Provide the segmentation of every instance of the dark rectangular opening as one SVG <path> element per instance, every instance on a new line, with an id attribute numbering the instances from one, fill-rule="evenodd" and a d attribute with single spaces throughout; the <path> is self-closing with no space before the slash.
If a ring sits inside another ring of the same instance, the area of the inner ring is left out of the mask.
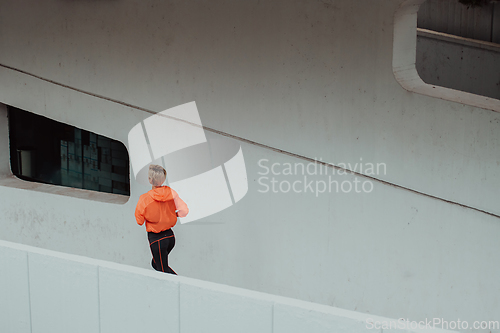
<path id="1" fill-rule="evenodd" d="M 12 173 L 22 180 L 50 184 L 130 196 L 129 164 L 129 157 L 125 146 L 120 142 L 91 132 L 13 107 L 8 106 L 8 111 L 11 167 Z"/>

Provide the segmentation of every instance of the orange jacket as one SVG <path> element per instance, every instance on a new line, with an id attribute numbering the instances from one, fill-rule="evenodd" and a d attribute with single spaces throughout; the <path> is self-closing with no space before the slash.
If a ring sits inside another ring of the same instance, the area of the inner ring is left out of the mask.
<path id="1" fill-rule="evenodd" d="M 186 204 L 178 195 L 174 190 L 167 186 L 163 186 L 151 190 L 140 196 L 139 200 L 136 207 L 135 214 L 136 220 L 139 225 L 143 225 L 146 221 L 146 230 L 149 232 L 153 232 L 157 233 L 171 228 L 177 223 L 177 217 L 184 217 L 188 214 L 189 210 Z"/>

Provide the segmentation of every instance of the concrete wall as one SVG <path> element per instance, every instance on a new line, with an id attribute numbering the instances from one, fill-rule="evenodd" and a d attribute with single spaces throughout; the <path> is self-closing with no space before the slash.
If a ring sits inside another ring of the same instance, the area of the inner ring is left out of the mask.
<path id="1" fill-rule="evenodd" d="M 482 6 L 468 6 L 454 0 L 426 0 L 419 9 L 418 18 L 418 26 L 422 28 L 463 37 L 490 42 L 500 43 L 500 8 L 496 2 L 483 3 Z"/>
<path id="2" fill-rule="evenodd" d="M 420 29 L 417 41 L 417 53 L 416 64 L 418 72 L 423 81 L 427 83 L 490 97 L 500 100 L 500 61 L 500 44 L 487 43 L 479 41 L 475 42 L 467 39 Z"/>
<path id="3" fill-rule="evenodd" d="M 288 333 L 308 331 L 313 333 L 348 332 L 430 332 L 443 333 L 452 331 L 439 329 L 424 329 L 424 324 L 411 323 L 344 310 L 197 280 L 165 274 L 118 264 L 45 250 L 18 244 L 0 241 L 0 262 L 2 266 L 0 277 L 0 310 L 0 328 L 2 332 L 111 332 L 207 332 L 239 332 Z M 382 329 L 383 325 L 392 325 L 392 329 Z"/>
<path id="4" fill-rule="evenodd" d="M 171 255 L 172 266 L 180 275 L 286 296 L 370 314 L 414 320 L 437 317 L 449 320 L 495 320 L 500 308 L 498 282 L 499 262 L 500 128 L 499 113 L 487 109 L 406 91 L 393 75 L 394 16 L 403 1 L 373 1 L 369 0 L 240 2 L 131 1 L 4 0 L 0 9 L 0 102 L 65 122 L 127 143 L 127 133 L 137 122 L 165 109 L 196 100 L 203 125 L 247 140 L 241 142 L 249 180 L 249 192 L 240 202 L 226 210 L 197 222 L 175 226 L 177 244 Z M 3 114 L 0 169 L 4 177 L 0 189 L 1 239 L 146 268 L 151 259 L 144 229 L 136 225 L 132 214 L 139 195 L 148 189 L 132 181 L 130 200 L 123 204 L 82 191 L 60 194 L 60 189 L 21 184 L 8 174 L 7 130 Z M 304 180 L 304 175 L 262 175 L 267 170 L 259 165 L 285 164 L 308 163 L 315 158 L 354 170 L 357 163 L 385 163 L 386 169 L 373 175 L 364 168 L 360 174 L 337 174 L 308 176 L 308 181 L 373 182 L 371 193 L 313 192 L 265 192 L 273 176 L 279 185 Z M 414 45 L 406 50 L 415 53 Z"/>

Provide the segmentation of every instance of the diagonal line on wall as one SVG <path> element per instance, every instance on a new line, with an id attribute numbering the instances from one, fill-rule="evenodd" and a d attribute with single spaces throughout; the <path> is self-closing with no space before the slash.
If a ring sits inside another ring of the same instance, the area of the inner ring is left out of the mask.
<path id="1" fill-rule="evenodd" d="M 393 183 L 344 168 L 339 166 L 287 151 L 241 137 L 225 132 L 197 124 L 181 119 L 166 115 L 161 115 L 175 120 L 184 122 L 197 127 L 202 127 L 204 130 L 252 145 L 281 154 L 287 155 L 299 159 L 314 163 L 358 176 L 382 184 L 407 191 L 437 200 L 469 209 L 495 217 L 500 219 L 500 215 L 454 201 L 449 200 L 442 198 Z M 0 64 L 1 67 L 21 73 L 41 80 L 56 85 L 91 96 L 124 106 L 146 112 L 152 114 L 159 115 L 158 113 L 151 110 L 114 99 L 104 96 L 86 91 L 57 82 L 4 64 Z"/>

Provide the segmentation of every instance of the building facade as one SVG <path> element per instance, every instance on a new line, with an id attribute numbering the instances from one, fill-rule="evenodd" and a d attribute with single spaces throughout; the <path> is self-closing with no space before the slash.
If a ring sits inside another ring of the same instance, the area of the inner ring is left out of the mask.
<path id="1" fill-rule="evenodd" d="M 500 306 L 498 296 L 500 213 L 500 101 L 479 97 L 461 99 L 461 92 L 435 96 L 403 87 L 394 72 L 400 59 L 416 52 L 416 9 L 422 1 L 383 0 L 303 1 L 123 1 L 3 0 L 0 9 L 0 29 L 1 175 L 0 185 L 1 239 L 145 268 L 149 267 L 150 255 L 145 230 L 136 224 L 133 213 L 139 196 L 149 189 L 130 176 L 130 197 L 21 181 L 11 174 L 6 105 L 27 111 L 128 144 L 129 130 L 151 115 L 195 100 L 203 124 L 213 136 L 221 135 L 242 145 L 249 188 L 245 197 L 227 209 L 197 221 L 175 226 L 177 244 L 171 255 L 172 267 L 181 275 L 388 317 L 418 320 L 437 317 L 449 320 L 495 320 Z M 407 44 L 397 52 L 394 45 L 402 38 Z M 404 36 L 413 32 L 415 41 Z"/>

